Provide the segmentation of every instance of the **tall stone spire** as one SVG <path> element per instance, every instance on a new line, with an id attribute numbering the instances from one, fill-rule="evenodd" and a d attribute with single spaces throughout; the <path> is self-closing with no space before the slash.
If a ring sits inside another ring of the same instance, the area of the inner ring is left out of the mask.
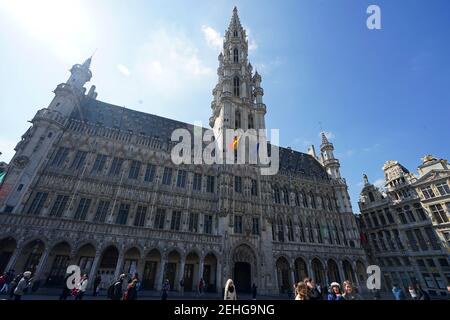
<path id="1" fill-rule="evenodd" d="M 92 76 L 92 73 L 90 69 L 91 64 L 92 60 L 92 57 L 90 57 L 82 64 L 76 64 L 70 69 L 71 75 L 67 82 L 67 84 L 68 84 L 74 88 L 74 89 L 82 91 L 84 93 L 85 90 L 84 85 L 91 80 Z"/>

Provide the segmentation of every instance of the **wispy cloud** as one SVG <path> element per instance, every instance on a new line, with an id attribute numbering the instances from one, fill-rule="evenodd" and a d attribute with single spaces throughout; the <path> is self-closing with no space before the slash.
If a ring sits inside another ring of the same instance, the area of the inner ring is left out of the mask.
<path id="1" fill-rule="evenodd" d="M 250 51 L 254 51 L 258 49 L 258 45 L 255 39 L 252 35 L 251 29 L 249 27 L 245 26 L 243 26 L 246 31 L 248 43 L 248 50 Z"/>
<path id="2" fill-rule="evenodd" d="M 141 47 L 138 52 L 136 68 L 144 81 L 149 84 L 154 94 L 171 95 L 178 90 L 183 90 L 186 84 L 200 81 L 206 77 L 213 75 L 212 68 L 205 65 L 199 56 L 199 51 L 195 45 L 186 36 L 183 31 L 169 26 L 159 26 L 150 32 L 147 40 Z"/>
<path id="3" fill-rule="evenodd" d="M 117 67 L 118 71 L 125 76 L 130 76 L 131 73 L 130 73 L 129 69 L 125 66 L 121 64 L 118 64 Z"/>
<path id="4" fill-rule="evenodd" d="M 208 46 L 212 49 L 221 50 L 223 45 L 223 38 L 220 33 L 213 28 L 209 26 L 203 25 L 201 28 L 205 40 Z"/>

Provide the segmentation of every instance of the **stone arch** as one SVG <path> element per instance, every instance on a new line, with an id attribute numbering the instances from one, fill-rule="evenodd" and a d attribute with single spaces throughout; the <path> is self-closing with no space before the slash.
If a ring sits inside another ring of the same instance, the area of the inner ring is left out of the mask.
<path id="1" fill-rule="evenodd" d="M 302 257 L 297 257 L 294 261 L 294 271 L 295 279 L 296 283 L 303 281 L 304 278 L 309 277 L 307 262 L 306 263 L 307 260 Z"/>
<path id="2" fill-rule="evenodd" d="M 84 242 L 77 247 L 75 251 L 75 254 L 73 258 L 73 263 L 79 266 L 82 273 L 90 274 L 92 267 L 93 262 L 96 255 L 96 249 L 95 245 L 91 242 Z"/>
<path id="3" fill-rule="evenodd" d="M 318 258 L 316 257 L 312 259 L 311 264 L 311 271 L 313 278 L 317 284 L 320 284 L 322 288 L 325 288 L 326 284 L 324 265 L 324 263 Z"/>
<path id="4" fill-rule="evenodd" d="M 124 260 L 122 268 L 122 272 L 131 276 L 132 276 L 137 273 L 138 269 L 139 262 L 141 257 L 141 252 L 142 252 L 138 246 L 131 246 L 124 250 Z"/>
<path id="5" fill-rule="evenodd" d="M 37 270 L 40 261 L 45 249 L 47 248 L 46 242 L 42 241 L 43 237 L 35 237 L 27 241 L 25 241 L 20 253 L 20 256 L 17 261 L 15 267 L 16 273 L 24 272 L 27 271 L 31 271 L 34 275 Z"/>
<path id="6" fill-rule="evenodd" d="M 64 278 L 66 274 L 66 270 L 70 263 L 70 258 L 72 247 L 67 240 L 60 240 L 60 241 L 53 243 L 50 250 L 48 258 L 47 265 L 44 271 L 44 276 L 46 279 L 45 285 L 48 287 L 60 287 L 63 283 Z"/>
<path id="7" fill-rule="evenodd" d="M 339 267 L 337 262 L 333 258 L 329 258 L 327 262 L 327 273 L 329 282 L 336 282 L 340 283 L 343 281 L 342 280 L 339 273 Z"/>
<path id="8" fill-rule="evenodd" d="M 215 292 L 219 289 L 218 284 L 217 274 L 218 266 L 218 260 L 217 256 L 214 252 L 210 251 L 205 255 L 204 259 L 204 263 L 203 278 L 205 282 L 205 290 L 209 292 Z"/>
<path id="9" fill-rule="evenodd" d="M 359 259 L 355 262 L 356 276 L 360 285 L 365 283 L 367 279 L 367 276 L 365 264 Z"/>
<path id="10" fill-rule="evenodd" d="M 181 264 L 182 254 L 178 248 L 172 248 L 168 250 L 167 251 L 167 261 L 165 265 L 164 276 L 164 280 L 169 280 L 171 290 L 174 290 L 178 285 L 178 281 L 179 281 L 178 277 L 179 269 Z"/>
<path id="11" fill-rule="evenodd" d="M 231 274 L 235 284 L 238 292 L 249 292 L 251 288 L 252 283 L 257 283 L 256 279 L 258 279 L 257 258 L 254 248 L 248 243 L 241 243 L 235 246 L 230 257 Z"/>
<path id="12" fill-rule="evenodd" d="M 344 259 L 343 261 L 342 259 L 342 267 L 345 280 L 349 280 L 350 281 L 355 285 L 357 280 L 351 263 L 348 259 Z"/>
<path id="13" fill-rule="evenodd" d="M 100 257 L 98 269 L 97 274 L 101 276 L 101 287 L 106 288 L 113 282 L 117 279 L 114 278 L 116 277 L 115 273 L 117 266 L 119 255 L 119 250 L 116 245 L 110 244 L 111 245 L 103 246 L 101 252 L 102 252 Z"/>
<path id="14" fill-rule="evenodd" d="M 142 289 L 151 290 L 155 289 L 157 273 L 161 265 L 162 257 L 161 250 L 158 248 L 152 248 L 145 253 L 144 266 L 144 270 L 142 276 Z"/>
<path id="15" fill-rule="evenodd" d="M 292 292 L 292 286 L 290 278 L 290 268 L 289 261 L 286 257 L 282 256 L 280 256 L 276 261 L 276 272 L 278 283 L 279 292 L 282 293 Z"/>
<path id="16" fill-rule="evenodd" d="M 12 236 L 7 235 L 9 236 L 4 236 L 0 241 L 0 274 L 2 274 L 6 271 L 10 271 L 6 269 L 12 256 L 17 248 L 18 243 L 16 239 Z"/>
<path id="17" fill-rule="evenodd" d="M 184 291 L 195 291 L 196 285 L 199 281 L 198 277 L 199 273 L 199 269 L 201 257 L 197 250 L 190 250 L 185 259 L 185 264 L 183 276 L 184 282 Z"/>

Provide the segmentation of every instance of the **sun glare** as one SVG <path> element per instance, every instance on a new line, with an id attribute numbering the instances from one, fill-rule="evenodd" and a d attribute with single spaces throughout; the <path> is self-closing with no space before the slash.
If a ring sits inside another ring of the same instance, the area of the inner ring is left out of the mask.
<path id="1" fill-rule="evenodd" d="M 94 28 L 90 28 L 89 13 L 86 9 L 87 5 L 83 1 L 53 0 L 13 0 L 15 1 L 2 0 L 0 3 L 0 10 L 12 18 L 17 27 L 21 28 L 27 34 L 38 41 L 49 49 L 60 59 L 67 63 L 71 63 L 82 58 L 82 54 L 87 50 L 92 50 L 91 45 L 94 41 Z"/>

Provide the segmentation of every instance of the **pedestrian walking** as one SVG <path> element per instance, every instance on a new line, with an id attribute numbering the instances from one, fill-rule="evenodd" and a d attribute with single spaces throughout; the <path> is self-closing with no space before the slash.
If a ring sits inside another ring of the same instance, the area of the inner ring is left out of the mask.
<path id="1" fill-rule="evenodd" d="M 168 296 L 168 292 L 170 291 L 170 283 L 168 279 L 167 278 L 163 284 L 162 289 L 162 300 L 167 300 Z"/>
<path id="2" fill-rule="evenodd" d="M 14 295 L 15 288 L 16 288 L 20 280 L 22 279 L 23 275 L 21 272 L 20 274 L 16 275 L 13 279 L 10 284 L 9 295 L 10 299 L 13 299 Z"/>
<path id="3" fill-rule="evenodd" d="M 424 290 L 423 290 L 418 283 L 417 285 L 411 284 L 408 289 L 411 296 L 412 300 L 430 300 L 429 294 Z"/>
<path id="4" fill-rule="evenodd" d="M 224 295 L 224 300 L 237 300 L 237 293 L 232 279 L 228 279 L 225 286 Z"/>
<path id="5" fill-rule="evenodd" d="M 181 279 L 179 284 L 180 286 L 180 290 L 181 296 L 184 296 L 184 279 Z"/>
<path id="6" fill-rule="evenodd" d="M 3 272 L 5 273 L 1 276 L 0 277 L 0 293 L 4 293 L 3 292 L 7 293 L 8 291 L 8 286 L 9 272 Z"/>
<path id="7" fill-rule="evenodd" d="M 31 275 L 31 271 L 27 271 L 23 273 L 23 276 L 18 283 L 14 290 L 14 300 L 21 300 L 22 296 L 27 292 L 29 287 L 30 287 L 32 280 Z"/>
<path id="8" fill-rule="evenodd" d="M 124 300 L 137 300 L 137 285 L 138 281 L 137 279 L 133 279 L 128 285 L 128 287 L 127 291 L 124 296 Z"/>
<path id="9" fill-rule="evenodd" d="M 198 292 L 199 296 L 202 296 L 204 291 L 204 288 L 205 284 L 203 279 L 202 277 L 199 281 L 198 288 Z"/>
<path id="10" fill-rule="evenodd" d="M 252 288 L 252 296 L 253 300 L 256 300 L 257 294 L 257 287 L 255 283 L 253 283 Z"/>
<path id="11" fill-rule="evenodd" d="M 344 280 L 343 286 L 344 292 L 342 296 L 345 300 L 362 300 L 362 297 L 357 293 L 355 288 L 352 283 L 348 280 L 346 280 L 345 282 Z"/>
<path id="12" fill-rule="evenodd" d="M 332 282 L 330 286 L 330 291 L 327 297 L 327 300 L 344 300 L 344 298 L 342 296 L 342 295 L 339 283 L 335 282 Z"/>
<path id="13" fill-rule="evenodd" d="M 74 270 L 71 274 L 66 274 L 66 276 L 64 278 L 62 286 L 62 291 L 59 297 L 59 300 L 67 300 L 67 298 L 71 293 L 71 291 L 67 283 L 69 279 L 75 272 Z M 75 285 L 74 280 L 72 280 L 72 285 Z"/>

